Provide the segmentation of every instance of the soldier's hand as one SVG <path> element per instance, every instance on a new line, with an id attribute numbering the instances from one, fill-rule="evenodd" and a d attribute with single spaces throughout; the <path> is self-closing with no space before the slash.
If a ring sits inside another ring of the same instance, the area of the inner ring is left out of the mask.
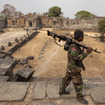
<path id="1" fill-rule="evenodd" d="M 86 52 L 88 54 L 90 54 L 93 50 L 93 48 L 89 47 L 88 48 Z"/>

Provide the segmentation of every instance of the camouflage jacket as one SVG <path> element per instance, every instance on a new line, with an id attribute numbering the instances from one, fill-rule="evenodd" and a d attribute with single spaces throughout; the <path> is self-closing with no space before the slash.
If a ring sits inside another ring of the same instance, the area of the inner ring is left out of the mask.
<path id="1" fill-rule="evenodd" d="M 74 44 L 71 44 L 68 50 L 68 64 L 70 69 L 74 69 L 78 67 L 79 68 L 83 68 L 81 69 L 85 70 L 85 67 L 82 61 L 82 60 L 87 57 L 87 54 L 83 52 L 85 51 L 82 51 L 80 47 Z"/>

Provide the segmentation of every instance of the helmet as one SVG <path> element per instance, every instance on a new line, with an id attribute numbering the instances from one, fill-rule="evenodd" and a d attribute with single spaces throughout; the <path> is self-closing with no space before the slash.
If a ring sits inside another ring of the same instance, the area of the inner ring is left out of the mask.
<path id="1" fill-rule="evenodd" d="M 78 39 L 79 37 L 83 37 L 84 35 L 83 31 L 81 30 L 75 30 L 74 35 L 74 39 Z"/>

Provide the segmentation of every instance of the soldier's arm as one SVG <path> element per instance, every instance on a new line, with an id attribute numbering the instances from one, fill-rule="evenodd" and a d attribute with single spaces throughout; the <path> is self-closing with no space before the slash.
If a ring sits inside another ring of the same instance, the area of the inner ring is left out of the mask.
<path id="1" fill-rule="evenodd" d="M 70 53 L 74 60 L 82 60 L 87 57 L 87 53 L 83 53 L 79 54 L 78 48 L 75 46 L 73 46 L 69 48 L 68 52 Z"/>

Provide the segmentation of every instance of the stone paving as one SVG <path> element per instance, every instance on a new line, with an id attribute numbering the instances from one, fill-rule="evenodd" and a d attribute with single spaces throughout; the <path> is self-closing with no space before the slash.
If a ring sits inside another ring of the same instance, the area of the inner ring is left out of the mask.
<path id="1" fill-rule="evenodd" d="M 57 79 L 49 78 L 37 78 L 33 77 L 30 82 L 0 82 L 0 105 L 83 105 L 76 100 L 76 96 L 74 88 L 72 84 L 72 82 L 67 88 L 67 90 L 71 92 L 70 93 L 69 95 L 64 95 L 60 96 L 58 93 L 59 89 L 59 86 L 62 80 L 61 78 L 55 78 Z M 83 79 L 84 83 L 84 89 L 83 94 L 86 100 L 87 99 L 89 103 L 89 105 L 105 105 L 105 78 L 85 78 Z"/>
<path id="2" fill-rule="evenodd" d="M 0 59 L 0 74 L 0 78 L 4 78 L 2 77 L 1 76 L 7 76 L 11 77 L 12 73 L 13 75 L 13 70 L 17 63 L 17 60 L 15 59 L 10 58 L 6 58 L 4 59 Z"/>

